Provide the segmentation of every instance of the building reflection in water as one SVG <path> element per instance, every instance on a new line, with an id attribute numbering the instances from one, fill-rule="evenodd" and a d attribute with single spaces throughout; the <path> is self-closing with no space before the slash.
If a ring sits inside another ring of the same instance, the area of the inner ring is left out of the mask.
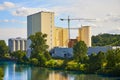
<path id="1" fill-rule="evenodd" d="M 32 67 L 21 65 L 16 64 L 18 65 L 14 64 L 16 63 L 12 64 L 14 63 L 9 63 L 9 65 L 6 65 L 5 70 L 4 80 L 70 80 L 68 78 L 68 74 L 63 72 L 55 71 L 47 69 L 35 67 Z"/>
<path id="2" fill-rule="evenodd" d="M 48 80 L 69 80 L 67 75 L 62 73 L 63 72 L 59 73 L 61 72 L 54 72 L 54 71 L 50 73 L 49 76 Z"/>
<path id="3" fill-rule="evenodd" d="M 52 70 L 44 68 L 36 67 L 32 67 L 25 65 L 21 65 L 17 64 L 17 65 L 14 63 L 6 63 L 8 64 L 3 64 L 2 67 L 4 67 L 4 71 L 5 69 L 4 74 L 5 72 L 4 76 L 4 80 L 117 80 L 114 78 L 102 77 L 98 75 L 90 74 L 92 75 L 88 74 L 90 75 L 81 74 L 77 74 L 75 71 L 75 74 L 71 72 L 67 72 L 55 70 Z M 119 80 L 120 78 L 116 79 Z"/>
<path id="4" fill-rule="evenodd" d="M 5 71 L 4 80 L 31 80 L 31 68 L 29 67 L 25 68 L 24 66 L 14 64 L 10 64 L 6 66 Z"/>

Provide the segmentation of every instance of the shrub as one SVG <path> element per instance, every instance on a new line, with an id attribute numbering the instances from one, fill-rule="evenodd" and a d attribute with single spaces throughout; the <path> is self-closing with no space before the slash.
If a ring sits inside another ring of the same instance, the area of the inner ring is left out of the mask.
<path id="1" fill-rule="evenodd" d="M 47 61 L 45 65 L 46 67 L 55 68 L 61 68 L 62 64 L 63 64 L 63 60 L 56 60 L 52 59 L 48 61 Z"/>
<path id="2" fill-rule="evenodd" d="M 33 59 L 32 57 L 31 62 L 33 65 L 38 65 L 38 59 L 34 58 Z"/>
<path id="3" fill-rule="evenodd" d="M 4 69 L 0 68 L 0 80 L 2 80 L 2 79 L 4 76 L 3 70 Z"/>

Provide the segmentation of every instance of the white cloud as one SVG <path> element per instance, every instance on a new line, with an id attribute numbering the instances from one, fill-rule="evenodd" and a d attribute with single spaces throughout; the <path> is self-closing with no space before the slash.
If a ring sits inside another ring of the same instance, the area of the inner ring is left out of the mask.
<path id="1" fill-rule="evenodd" d="M 45 8 L 30 8 L 22 7 L 20 8 L 19 8 L 12 12 L 13 15 L 16 16 L 25 16 L 36 13 L 42 11 L 50 11 Z"/>
<path id="2" fill-rule="evenodd" d="M 15 6 L 15 4 L 11 2 L 4 2 L 3 6 L 4 5 L 6 7 L 10 8 L 14 8 Z"/>
<path id="3" fill-rule="evenodd" d="M 3 10 L 11 8 L 15 8 L 16 6 L 14 3 L 10 2 L 5 2 L 2 4 L 0 4 L 0 10 Z"/>
<path id="4" fill-rule="evenodd" d="M 92 26 L 92 33 L 94 34 L 98 34 L 102 32 L 102 33 L 111 31 L 116 29 L 116 27 L 120 26 L 120 9 L 119 11 L 120 5 L 119 6 L 120 0 L 49 0 L 51 1 L 46 1 L 44 2 L 49 2 L 47 4 L 43 4 L 31 6 L 29 5 L 32 5 L 30 1 L 29 2 L 28 0 L 29 4 L 21 5 L 18 3 L 17 7 L 15 7 L 16 6 L 13 2 L 13 6 L 10 7 L 10 4 L 4 2 L 4 3 L 0 5 L 0 10 L 3 10 L 9 8 L 14 8 L 14 10 L 11 10 L 12 15 L 17 16 L 26 16 L 31 14 L 36 13 L 40 11 L 50 11 L 55 12 L 56 17 L 61 17 L 63 18 L 68 16 L 69 15 L 71 16 L 69 17 L 77 18 L 96 19 L 94 20 L 88 20 L 80 21 L 80 24 L 78 25 L 88 25 Z M 3 20 L 3 22 L 16 22 L 18 23 L 22 21 L 10 20 L 5 19 L 7 20 Z M 70 26 L 75 26 L 79 24 L 75 24 L 73 25 Z M 9 5 L 9 7 L 5 7 L 5 5 Z M 59 25 L 57 26 L 61 26 L 61 25 L 58 20 Z M 31 8 L 33 7 L 38 7 L 36 8 Z M 73 22 L 74 23 L 76 23 L 76 21 Z M 27 6 L 27 7 L 24 6 L 28 5 Z M 25 23 L 27 22 L 22 22 Z M 38 2 L 40 2 L 39 0 Z M 72 20 L 71 22 L 72 24 Z M 59 4 L 56 4 L 57 3 Z M 38 8 L 39 7 L 41 8 Z"/>
<path id="5" fill-rule="evenodd" d="M 13 19 L 12 20 L 4 19 L 5 20 L 0 20 L 0 22 L 2 22 L 9 23 L 7 22 L 14 23 L 18 23 L 23 24 L 27 24 L 27 21 L 21 21 Z"/>

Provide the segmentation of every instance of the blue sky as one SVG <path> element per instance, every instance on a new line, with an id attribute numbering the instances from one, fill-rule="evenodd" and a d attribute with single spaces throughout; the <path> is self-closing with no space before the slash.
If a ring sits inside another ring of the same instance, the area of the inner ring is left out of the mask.
<path id="1" fill-rule="evenodd" d="M 55 25 L 61 27 L 67 27 L 67 22 L 63 22 L 58 19 L 63 18 L 67 18 L 67 16 L 70 16 L 70 18 L 76 18 L 91 19 L 95 19 L 93 20 L 88 20 L 72 21 L 70 26 L 73 27 L 79 27 L 82 25 L 87 25 L 91 26 L 91 29 L 92 35 L 96 35 L 100 33 L 113 33 L 120 34 L 120 0 L 0 0 L 0 39 L 6 40 L 6 42 L 8 38 L 22 37 L 26 38 L 27 32 L 27 15 L 33 14 L 40 11 L 50 11 L 55 12 Z M 76 37 L 73 35 L 77 35 L 76 31 L 71 31 L 71 37 Z"/>

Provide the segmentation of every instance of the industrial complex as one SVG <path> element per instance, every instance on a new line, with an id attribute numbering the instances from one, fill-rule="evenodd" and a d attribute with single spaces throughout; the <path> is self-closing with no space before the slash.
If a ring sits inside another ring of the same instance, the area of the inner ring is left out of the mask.
<path id="1" fill-rule="evenodd" d="M 46 12 L 42 11 L 38 13 L 37 13 L 27 16 L 27 38 L 31 35 L 35 34 L 37 32 L 41 32 L 45 34 L 47 34 L 47 44 L 49 47 L 49 51 L 50 51 L 52 56 L 55 57 L 63 57 L 61 58 L 67 57 L 69 58 L 73 56 L 73 48 L 72 48 L 76 42 L 80 41 L 84 41 L 88 48 L 88 54 L 97 53 L 100 51 L 107 52 L 105 51 L 113 49 L 113 47 L 91 47 L 91 27 L 89 26 L 81 26 L 78 28 L 76 28 L 78 32 L 78 34 L 75 39 L 71 39 L 70 36 L 70 29 L 71 29 L 73 28 L 70 28 L 69 24 L 68 25 L 68 28 L 58 27 L 55 25 L 54 16 L 54 12 Z M 20 38 L 10 38 L 8 42 L 10 50 L 10 52 L 13 52 L 18 50 L 27 51 L 27 56 L 30 57 L 31 50 L 30 47 L 31 42 L 28 38 L 28 40 Z M 75 19 L 70 19 L 68 16 L 68 19 L 60 19 L 63 20 L 68 20 L 68 23 L 71 21 L 69 20 L 73 20 Z M 77 19 L 76 19 L 75 20 L 79 20 Z"/>
<path id="2" fill-rule="evenodd" d="M 36 33 L 37 32 L 41 32 L 47 34 L 47 45 L 49 45 L 49 49 L 51 49 L 55 47 L 67 47 L 71 47 L 71 45 L 74 45 L 71 42 L 70 38 L 69 40 L 69 30 L 68 28 L 56 27 L 54 23 L 55 23 L 54 20 L 54 13 L 52 12 L 42 12 L 44 11 L 34 14 L 28 16 L 27 19 L 27 37 L 29 37 L 31 35 Z M 89 48 L 91 45 L 91 39 L 90 26 L 83 26 L 80 28 L 78 28 L 78 33 L 79 31 L 78 37 L 75 39 L 78 41 L 82 40 L 83 41 L 84 41 Z M 30 43 L 29 39 L 27 43 L 28 45 L 28 49 L 30 44 Z M 67 44 L 71 43 L 70 44 L 70 46 Z"/>

